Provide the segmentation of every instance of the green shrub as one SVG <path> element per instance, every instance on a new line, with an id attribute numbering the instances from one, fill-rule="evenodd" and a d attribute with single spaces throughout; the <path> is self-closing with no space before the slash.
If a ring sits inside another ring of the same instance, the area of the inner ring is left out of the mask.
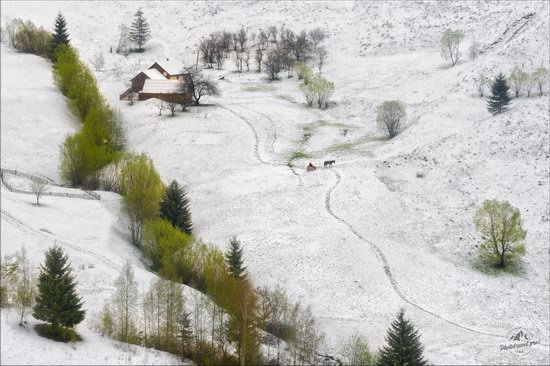
<path id="1" fill-rule="evenodd" d="M 477 230 L 481 233 L 483 241 L 480 246 L 480 256 L 494 261 L 495 265 L 502 268 L 506 266 L 506 261 L 510 261 L 525 254 L 525 244 L 526 232 L 522 227 L 522 221 L 519 209 L 515 208 L 507 201 L 489 200 L 485 200 L 482 205 L 475 214 L 474 221 Z"/>
<path id="2" fill-rule="evenodd" d="M 131 233 L 132 242 L 136 245 L 141 245 L 142 233 L 142 228 L 145 221 L 159 217 L 159 205 L 165 188 L 158 173 L 155 168 L 151 159 L 146 154 L 141 154 L 128 157 L 121 170 L 120 177 L 120 190 L 123 196 L 123 212 L 127 219 Z"/>
<path id="3" fill-rule="evenodd" d="M 145 222 L 143 230 L 143 250 L 146 258 L 151 261 L 151 270 L 158 271 L 164 268 L 164 272 L 172 272 L 168 269 L 173 266 L 173 256 L 177 251 L 187 249 L 190 245 L 191 241 L 191 237 L 173 226 L 169 221 L 158 218 Z"/>
<path id="4" fill-rule="evenodd" d="M 88 130 L 82 130 L 74 134 L 67 136 L 65 140 L 61 146 L 59 170 L 62 181 L 74 187 L 82 187 L 92 189 L 97 189 L 99 182 L 99 173 L 102 168 L 114 160 L 120 155 L 117 152 L 111 151 L 104 146 L 93 144 L 90 139 Z"/>
<path id="5" fill-rule="evenodd" d="M 302 61 L 298 61 L 294 63 L 294 68 L 297 74 L 298 78 L 298 80 L 302 80 L 305 85 L 309 84 L 310 81 L 312 76 L 312 72 L 310 68 Z"/>
<path id="6" fill-rule="evenodd" d="M 116 115 L 105 102 L 99 91 L 95 78 L 88 68 L 81 62 L 75 50 L 68 45 L 62 44 L 55 50 L 54 78 L 57 85 L 62 93 L 67 96 L 73 109 L 83 123 L 82 130 L 66 138 L 61 147 L 60 174 L 64 182 L 68 183 L 75 188 L 81 186 L 91 189 L 99 189 L 102 179 L 102 169 L 119 159 L 125 147 L 125 141 L 124 132 Z"/>
<path id="7" fill-rule="evenodd" d="M 298 159 L 306 158 L 310 158 L 311 156 L 308 154 L 302 151 L 293 151 L 290 157 L 290 161 Z"/>
<path id="8" fill-rule="evenodd" d="M 55 52 L 55 57 L 56 61 L 54 65 L 54 80 L 63 95 L 67 95 L 69 88 L 73 83 L 81 69 L 81 64 L 75 50 L 69 46 L 65 45 L 60 45 Z"/>
<path id="9" fill-rule="evenodd" d="M 25 22 L 19 18 L 15 18 L 6 24 L 6 32 L 9 45 L 13 48 L 21 52 L 30 53 L 42 56 L 46 56 L 50 49 L 52 38 L 52 34 L 42 27 L 37 27 L 29 20 Z"/>

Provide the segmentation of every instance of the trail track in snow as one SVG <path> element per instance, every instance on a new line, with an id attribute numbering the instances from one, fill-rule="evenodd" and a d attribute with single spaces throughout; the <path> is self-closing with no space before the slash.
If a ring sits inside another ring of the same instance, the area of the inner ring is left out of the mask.
<path id="1" fill-rule="evenodd" d="M 238 117 L 241 120 L 247 124 L 251 131 L 253 135 L 255 140 L 254 145 L 254 154 L 258 161 L 259 161 L 263 164 L 274 166 L 282 166 L 286 167 L 290 169 L 293 175 L 297 177 L 301 186 L 304 183 L 301 177 L 290 164 L 273 162 L 268 161 L 263 158 L 262 157 L 259 152 L 260 139 L 256 129 L 250 119 L 230 108 L 225 105 L 217 104 L 220 108 L 224 109 Z M 243 106 L 239 104 L 230 104 L 233 106 L 238 106 L 246 110 L 250 111 L 259 115 L 268 120 L 271 127 L 271 136 L 266 144 L 266 150 L 270 150 L 273 155 L 276 155 L 274 151 L 273 145 L 277 137 L 275 125 L 273 120 L 264 114 Z"/>
<path id="2" fill-rule="evenodd" d="M 52 239 L 66 247 L 79 253 L 87 255 L 93 258 L 102 263 L 108 267 L 116 269 L 118 271 L 120 271 L 120 266 L 111 260 L 106 257 L 102 255 L 79 247 L 72 244 L 64 240 L 58 238 L 53 234 L 49 234 L 40 230 L 35 229 L 28 225 L 23 222 L 3 209 L 1 209 L 1 219 L 9 223 L 15 227 L 25 232 L 50 240 Z"/>
<path id="3" fill-rule="evenodd" d="M 452 325 L 471 332 L 494 337 L 504 338 L 505 334 L 498 334 L 477 330 L 467 326 L 457 323 L 429 310 L 418 304 L 407 295 L 396 280 L 392 272 L 385 256 L 381 250 L 376 244 L 362 236 L 354 227 L 334 212 L 331 206 L 331 197 L 333 192 L 341 182 L 342 179 L 340 174 L 336 169 L 332 168 L 330 170 L 334 173 L 336 180 L 333 186 L 330 187 L 326 194 L 325 201 L 325 209 L 332 217 L 345 226 L 359 239 L 369 245 L 374 252 L 377 258 L 382 265 L 385 273 L 393 289 L 400 298 L 409 304 L 424 312 L 442 320 Z"/>

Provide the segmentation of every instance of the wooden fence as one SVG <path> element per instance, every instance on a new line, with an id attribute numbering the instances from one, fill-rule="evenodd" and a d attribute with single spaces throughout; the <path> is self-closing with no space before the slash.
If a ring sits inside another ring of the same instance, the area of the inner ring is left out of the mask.
<path id="1" fill-rule="evenodd" d="M 29 190 L 25 190 L 15 187 L 5 180 L 4 176 L 8 174 L 26 178 L 33 181 L 40 180 L 46 180 L 50 186 L 61 187 L 49 179 L 32 175 L 22 172 L 16 170 L 6 169 L 1 168 L 0 171 L 0 179 L 2 183 L 9 191 L 17 193 L 28 194 L 33 194 L 33 192 Z M 95 192 L 79 188 L 83 193 L 78 193 L 46 192 L 41 195 L 46 196 L 52 196 L 74 198 L 89 199 L 96 200 L 100 200 L 101 196 Z"/>

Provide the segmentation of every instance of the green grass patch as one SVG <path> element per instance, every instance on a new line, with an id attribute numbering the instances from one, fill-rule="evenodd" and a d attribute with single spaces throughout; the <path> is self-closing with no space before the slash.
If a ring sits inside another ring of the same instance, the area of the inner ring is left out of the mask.
<path id="1" fill-rule="evenodd" d="M 291 161 L 299 159 L 307 158 L 311 158 L 311 155 L 305 152 L 301 151 L 297 150 L 299 151 L 293 151 L 290 156 L 289 160 Z"/>
<path id="2" fill-rule="evenodd" d="M 487 275 L 496 276 L 504 274 L 510 274 L 514 275 L 519 276 L 525 273 L 525 269 L 522 260 L 518 258 L 511 258 L 507 259 L 505 267 L 500 267 L 497 261 L 494 260 L 494 258 L 487 258 L 482 256 L 478 256 L 472 263 L 473 268 Z"/>
<path id="3" fill-rule="evenodd" d="M 335 121 L 323 120 L 320 120 L 307 124 L 303 126 L 303 131 L 306 132 L 312 133 L 313 132 L 317 129 L 323 127 L 333 127 L 337 128 L 348 129 L 348 130 L 352 128 L 352 126 L 339 122 Z"/>
<path id="4" fill-rule="evenodd" d="M 366 136 L 351 142 L 337 143 L 327 148 L 326 151 L 330 153 L 341 152 L 339 153 L 346 152 L 350 152 L 354 150 L 362 145 L 372 141 L 370 136 Z"/>

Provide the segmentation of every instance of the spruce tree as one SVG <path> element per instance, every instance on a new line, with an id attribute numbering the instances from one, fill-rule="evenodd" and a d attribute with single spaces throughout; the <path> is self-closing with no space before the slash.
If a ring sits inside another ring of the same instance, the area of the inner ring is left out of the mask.
<path id="1" fill-rule="evenodd" d="M 62 44 L 69 45 L 69 35 L 67 29 L 66 21 L 63 15 L 59 12 L 56 18 L 55 22 L 54 31 L 50 52 L 50 58 L 54 59 L 55 52 L 58 46 Z"/>
<path id="2" fill-rule="evenodd" d="M 51 332 L 55 335 L 61 336 L 63 332 L 60 326 L 67 327 L 71 327 L 81 322 L 84 318 L 85 312 L 82 308 L 83 302 L 76 292 L 76 286 L 75 277 L 72 273 L 71 265 L 67 263 L 68 258 L 60 247 L 54 246 L 47 251 L 45 261 L 40 268 L 40 274 L 38 280 L 38 291 L 34 308 L 33 316 L 37 319 L 42 320 L 51 324 L 50 328 Z"/>
<path id="3" fill-rule="evenodd" d="M 143 46 L 150 38 L 150 30 L 147 21 L 143 15 L 141 8 L 135 13 L 134 19 L 131 25 L 130 34 L 130 38 L 138 47 L 138 52 L 143 52 Z"/>
<path id="4" fill-rule="evenodd" d="M 246 276 L 246 267 L 243 266 L 242 251 L 241 245 L 237 238 L 234 235 L 229 242 L 230 246 L 228 251 L 225 255 L 229 268 L 231 275 L 238 279 L 244 279 Z"/>
<path id="5" fill-rule="evenodd" d="M 187 197 L 186 193 L 183 188 L 179 186 L 175 179 L 167 188 L 164 193 L 160 206 L 160 214 L 161 218 L 165 219 L 172 223 L 176 227 L 180 229 L 187 234 L 192 234 L 192 223 L 189 199 Z"/>
<path id="6" fill-rule="evenodd" d="M 509 87 L 505 78 L 501 72 L 497 77 L 493 83 L 491 87 L 491 95 L 488 99 L 488 111 L 494 115 L 505 112 L 507 110 L 507 106 L 510 102 L 511 98 L 509 94 Z"/>
<path id="7" fill-rule="evenodd" d="M 378 361 L 378 366 L 400 366 L 409 365 L 422 366 L 427 365 L 427 361 L 423 357 L 423 347 L 420 341 L 418 332 L 410 321 L 404 318 L 404 311 L 402 308 L 398 314 L 396 320 L 393 321 L 387 332 L 386 339 L 387 345 L 383 347 L 380 353 Z"/>

